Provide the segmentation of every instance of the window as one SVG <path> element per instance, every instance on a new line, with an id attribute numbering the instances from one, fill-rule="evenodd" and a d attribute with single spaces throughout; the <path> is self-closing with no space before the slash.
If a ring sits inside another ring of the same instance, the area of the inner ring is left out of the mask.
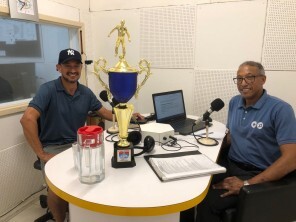
<path id="1" fill-rule="evenodd" d="M 56 70 L 56 66 L 60 50 L 70 47 L 79 50 L 79 42 L 78 27 L 76 28 L 59 25 L 14 20 L 0 17 L 0 102 L 0 117 L 2 109 L 12 104 L 16 105 L 27 102 L 34 96 L 40 85 L 46 82 L 57 78 L 59 74 Z"/>

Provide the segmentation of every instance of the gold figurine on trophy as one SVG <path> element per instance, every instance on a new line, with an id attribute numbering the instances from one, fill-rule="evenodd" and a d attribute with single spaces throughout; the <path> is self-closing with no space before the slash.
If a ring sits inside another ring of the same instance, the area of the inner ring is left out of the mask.
<path id="1" fill-rule="evenodd" d="M 130 42 L 130 35 L 125 25 L 125 20 L 121 20 L 120 24 L 113 28 L 109 34 L 108 37 L 116 30 L 118 31 L 118 36 L 115 48 L 115 56 L 117 56 L 120 43 L 122 47 L 122 55 L 119 56 L 119 61 L 113 68 L 107 69 L 106 66 L 107 62 L 105 58 L 100 58 L 94 62 L 94 73 L 103 87 L 107 91 L 108 97 L 111 101 L 111 96 L 120 103 L 114 107 L 114 110 L 118 124 L 119 130 L 119 141 L 114 144 L 114 154 L 112 158 L 112 167 L 119 168 L 132 167 L 136 165 L 134 158 L 133 144 L 127 141 L 128 133 L 128 128 L 134 108 L 132 104 L 127 103 L 133 96 L 137 97 L 142 86 L 144 85 L 151 74 L 150 69 L 150 63 L 143 58 L 139 63 L 140 71 L 130 66 L 125 58 L 126 53 L 125 44 L 125 35 L 127 35 Z M 108 75 L 109 87 L 102 79 L 100 75 L 101 71 Z M 145 77 L 139 85 L 137 79 L 138 75 L 143 73 L 146 73 Z"/>
<path id="2" fill-rule="evenodd" d="M 111 30 L 108 36 L 109 37 L 116 29 L 118 32 L 118 36 L 116 41 L 115 52 L 115 56 L 119 55 L 118 54 L 118 50 L 121 43 L 122 49 L 122 57 L 124 58 L 126 53 L 125 44 L 125 33 L 128 37 L 128 41 L 131 42 L 130 37 L 130 35 L 126 27 L 125 26 L 125 20 L 121 20 L 120 24 L 116 26 L 116 27 Z"/>

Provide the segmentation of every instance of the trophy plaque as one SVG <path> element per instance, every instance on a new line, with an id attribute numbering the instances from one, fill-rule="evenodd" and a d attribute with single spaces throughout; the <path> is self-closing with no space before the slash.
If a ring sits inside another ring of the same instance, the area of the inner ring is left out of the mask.
<path id="1" fill-rule="evenodd" d="M 127 103 L 134 95 L 136 99 L 141 88 L 145 83 L 151 74 L 150 69 L 150 63 L 144 59 L 139 62 L 139 70 L 130 66 L 125 58 L 126 53 L 125 44 L 125 35 L 127 35 L 130 42 L 130 35 L 125 25 L 125 21 L 123 20 L 109 33 L 108 38 L 116 29 L 118 32 L 118 36 L 115 48 L 115 56 L 118 56 L 118 50 L 120 45 L 122 48 L 122 53 L 119 57 L 118 63 L 112 68 L 106 69 L 107 62 L 105 58 L 100 58 L 94 62 L 94 73 L 105 90 L 107 91 L 108 97 L 111 101 L 111 96 L 120 103 L 114 107 L 115 116 L 118 123 L 119 132 L 118 136 L 120 141 L 114 143 L 114 154 L 111 161 L 114 168 L 122 168 L 133 167 L 136 165 L 134 157 L 134 153 L 133 144 L 127 141 L 128 133 L 128 127 L 135 107 L 131 104 Z M 101 72 L 108 75 L 109 87 L 102 79 L 100 75 Z M 137 80 L 138 74 L 141 74 L 146 72 L 144 80 L 139 84 Z"/>

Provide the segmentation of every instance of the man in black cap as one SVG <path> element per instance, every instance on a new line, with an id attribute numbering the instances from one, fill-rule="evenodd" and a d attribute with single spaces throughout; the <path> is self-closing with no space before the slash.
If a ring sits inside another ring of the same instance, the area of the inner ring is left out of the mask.
<path id="1" fill-rule="evenodd" d="M 100 117 L 112 121 L 112 112 L 103 107 L 101 103 L 90 89 L 78 82 L 81 75 L 82 65 L 82 61 L 81 54 L 77 51 L 71 48 L 60 51 L 58 62 L 56 66 L 57 71 L 59 71 L 61 75 L 58 79 L 48 82 L 40 86 L 39 90 L 31 101 L 22 118 L 21 122 L 25 136 L 29 144 L 40 159 L 44 168 L 44 164 L 55 155 L 71 147 L 71 144 L 76 141 L 77 133 L 78 128 L 84 126 L 89 111 L 95 111 Z M 48 191 L 48 205 L 54 217 L 56 222 L 64 222 L 68 203 L 58 196 L 49 188 Z M 136 117 L 143 118 L 140 114 L 135 113 Z"/>

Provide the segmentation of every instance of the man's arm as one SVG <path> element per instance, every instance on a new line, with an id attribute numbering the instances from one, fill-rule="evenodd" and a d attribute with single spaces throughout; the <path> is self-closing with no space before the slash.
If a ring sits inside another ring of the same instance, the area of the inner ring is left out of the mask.
<path id="1" fill-rule="evenodd" d="M 40 114 L 35 108 L 29 107 L 28 107 L 25 112 L 20 121 L 21 124 L 23 128 L 23 131 L 27 141 L 35 153 L 42 161 L 47 162 L 53 155 L 50 154 L 43 151 L 43 147 L 39 139 L 38 132 L 38 122 L 37 122 L 40 116 Z"/>
<path id="2" fill-rule="evenodd" d="M 111 121 L 113 120 L 112 111 L 105 108 L 106 107 L 101 107 L 97 112 L 97 113 L 101 118 Z M 144 115 L 143 117 L 140 113 L 133 113 L 133 117 L 137 119 L 141 119 L 140 120 L 144 119 Z"/>
<path id="3" fill-rule="evenodd" d="M 102 107 L 97 111 L 96 111 L 98 115 L 102 118 L 107 120 L 112 121 L 112 111 L 105 108 L 106 107 Z"/>
<path id="4" fill-rule="evenodd" d="M 253 184 L 265 182 L 278 180 L 285 176 L 296 169 L 296 144 L 285 144 L 280 146 L 281 156 L 280 158 L 276 160 L 273 164 L 264 171 L 256 176 L 248 180 L 249 184 Z"/>

